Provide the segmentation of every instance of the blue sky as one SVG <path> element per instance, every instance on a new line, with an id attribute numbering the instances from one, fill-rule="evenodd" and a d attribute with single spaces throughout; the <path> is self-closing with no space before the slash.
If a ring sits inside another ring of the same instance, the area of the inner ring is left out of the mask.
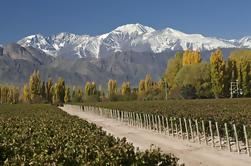
<path id="1" fill-rule="evenodd" d="M 0 5 L 0 43 L 5 43 L 14 42 L 28 35 L 39 33 L 45 35 L 50 35 L 62 32 L 70 32 L 78 34 L 85 34 L 96 35 L 111 31 L 118 26 L 129 23 L 139 23 L 150 26 L 156 29 L 162 29 L 168 27 L 180 30 L 187 33 L 200 33 L 206 36 L 215 36 L 229 39 L 234 38 L 240 38 L 244 36 L 251 35 L 251 0 L 160 0 L 1 0 Z"/>

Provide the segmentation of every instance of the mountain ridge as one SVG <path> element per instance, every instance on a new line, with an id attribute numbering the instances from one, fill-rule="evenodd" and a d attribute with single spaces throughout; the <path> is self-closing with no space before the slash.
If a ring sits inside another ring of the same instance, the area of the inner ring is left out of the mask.
<path id="1" fill-rule="evenodd" d="M 151 27 L 137 23 L 135 24 L 128 24 L 120 26 L 107 33 L 95 36 L 85 35 L 77 35 L 72 33 L 64 32 L 46 37 L 40 34 L 28 36 L 18 41 L 17 43 L 24 47 L 29 47 L 29 46 L 40 49 L 46 53 L 55 57 L 61 56 L 71 58 L 95 57 L 96 58 L 105 57 L 117 52 L 125 52 L 132 51 L 141 53 L 143 52 L 160 53 L 174 51 L 180 51 L 189 49 L 191 50 L 208 51 L 220 48 L 251 48 L 251 36 L 246 36 L 238 40 L 236 39 L 229 40 L 215 37 L 209 37 L 199 34 L 188 34 L 168 27 L 161 30 L 157 30 Z"/>

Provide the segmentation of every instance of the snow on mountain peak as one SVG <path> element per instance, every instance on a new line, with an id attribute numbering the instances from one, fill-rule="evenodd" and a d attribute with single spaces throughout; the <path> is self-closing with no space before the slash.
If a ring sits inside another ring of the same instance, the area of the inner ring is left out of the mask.
<path id="1" fill-rule="evenodd" d="M 249 48 L 251 47 L 251 36 L 248 36 L 244 37 L 239 40 L 240 46 L 240 47 Z"/>
<path id="2" fill-rule="evenodd" d="M 228 40 L 211 37 L 207 37 L 200 34 L 189 34 L 170 28 L 166 28 L 162 30 L 156 30 L 150 27 L 137 23 L 135 24 L 128 24 L 120 26 L 108 33 L 97 36 L 77 35 L 65 32 L 47 37 L 39 34 L 29 36 L 24 38 L 17 43 L 25 47 L 30 46 L 37 48 L 53 56 L 70 56 L 82 58 L 83 57 L 93 57 L 97 58 L 111 55 L 113 53 L 120 51 L 151 52 L 158 53 L 169 51 L 177 51 L 190 49 L 191 50 L 198 50 L 202 51 L 207 50 L 211 50 L 219 48 L 251 48 L 251 37 L 245 37 L 239 40 Z"/>
<path id="3" fill-rule="evenodd" d="M 117 27 L 114 31 L 116 31 L 125 32 L 130 34 L 137 33 L 139 35 L 145 33 L 149 33 L 154 31 L 156 30 L 152 28 L 147 26 L 143 26 L 142 24 L 137 23 L 135 24 L 128 24 L 121 26 Z"/>

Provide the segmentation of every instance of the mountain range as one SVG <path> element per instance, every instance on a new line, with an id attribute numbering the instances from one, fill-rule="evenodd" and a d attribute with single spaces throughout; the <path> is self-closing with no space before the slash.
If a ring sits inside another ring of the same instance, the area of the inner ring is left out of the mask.
<path id="1" fill-rule="evenodd" d="M 47 37 L 45 37 L 39 34 L 26 37 L 17 42 L 19 44 L 24 47 L 32 46 L 32 47 L 40 49 L 46 53 L 55 57 L 61 56 L 71 58 L 96 57 L 94 58 L 106 57 L 116 52 L 129 52 L 129 51 L 141 53 L 143 52 L 156 53 L 185 50 L 189 49 L 192 50 L 206 51 L 221 48 L 251 48 L 251 37 L 244 37 L 240 40 L 232 39 L 234 40 L 229 40 L 212 37 L 208 37 L 198 34 L 187 34 L 171 28 L 167 28 L 162 30 L 156 30 L 150 27 L 139 24 L 127 24 L 117 28 L 108 33 L 97 36 L 81 35 L 77 35 L 69 33 L 61 33 Z"/>
<path id="2" fill-rule="evenodd" d="M 124 80 L 130 80 L 134 85 L 148 73 L 152 75 L 154 79 L 159 79 L 165 70 L 167 60 L 177 52 L 189 49 L 192 50 L 198 50 L 202 53 L 203 59 L 208 59 L 210 52 L 218 48 L 222 49 L 226 57 L 232 49 L 251 49 L 251 37 L 247 36 L 238 40 L 236 39 L 230 40 L 213 37 L 206 37 L 200 34 L 187 34 L 180 31 L 169 28 L 161 30 L 156 30 L 153 28 L 139 24 L 128 24 L 119 27 L 108 33 L 96 36 L 84 35 L 78 35 L 70 33 L 61 33 L 47 37 L 39 34 L 28 36 L 20 40 L 15 43 L 0 45 L 0 83 L 10 83 L 21 84 L 27 81 L 29 74 L 35 69 L 39 69 L 43 79 L 60 77 L 64 77 L 67 83 L 77 85 L 83 85 L 85 81 L 94 81 L 104 85 L 108 79 L 116 79 L 120 82 Z"/>

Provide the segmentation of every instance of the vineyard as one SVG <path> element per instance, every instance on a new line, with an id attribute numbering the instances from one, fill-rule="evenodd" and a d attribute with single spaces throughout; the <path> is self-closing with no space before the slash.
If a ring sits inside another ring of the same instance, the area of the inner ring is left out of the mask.
<path id="1" fill-rule="evenodd" d="M 226 99 L 222 100 L 177 100 L 161 101 L 139 102 L 112 102 L 102 103 L 84 104 L 87 106 L 96 106 L 93 108 L 107 108 L 112 111 L 113 115 L 115 110 L 115 116 L 127 118 L 129 125 L 131 118 L 141 124 L 144 128 L 152 130 L 157 130 L 160 132 L 164 131 L 173 136 L 194 141 L 203 142 L 212 146 L 221 148 L 226 147 L 231 151 L 235 151 L 239 153 L 248 153 L 250 156 L 249 148 L 251 133 L 251 99 L 237 99 L 231 100 Z M 107 117 L 112 116 L 108 112 Z"/>
<path id="2" fill-rule="evenodd" d="M 134 148 L 132 144 L 128 143 L 125 138 L 119 139 L 107 134 L 94 124 L 89 123 L 74 116 L 71 116 L 57 108 L 53 106 L 45 105 L 31 105 L 19 104 L 17 105 L 1 105 L 0 110 L 0 165 L 158 165 L 176 165 L 178 160 L 176 157 L 170 154 L 162 154 L 159 149 L 152 149 L 142 152 Z"/>

